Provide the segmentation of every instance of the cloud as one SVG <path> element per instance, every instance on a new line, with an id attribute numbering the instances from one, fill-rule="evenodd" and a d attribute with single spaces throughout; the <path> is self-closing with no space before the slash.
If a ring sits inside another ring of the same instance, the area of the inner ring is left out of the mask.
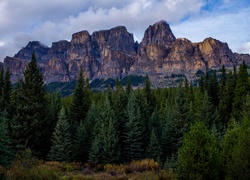
<path id="1" fill-rule="evenodd" d="M 94 0 L 90 1 L 76 0 L 45 0 L 41 1 L 27 0 L 0 0 L 0 62 L 6 55 L 12 56 L 30 41 L 35 40 L 41 41 L 44 44 L 50 46 L 52 42 L 64 39 L 70 40 L 73 33 L 83 30 L 87 30 L 91 33 L 98 30 L 107 29 L 120 25 L 126 26 L 129 32 L 133 33 L 136 40 L 140 41 L 142 39 L 145 29 L 150 25 L 160 20 L 166 20 L 170 24 L 173 31 L 177 37 L 186 37 L 193 41 L 201 41 L 206 37 L 211 36 L 223 41 L 228 42 L 233 49 L 242 49 L 243 44 L 250 41 L 240 36 L 246 36 L 249 28 L 249 17 L 245 17 L 249 9 L 245 8 L 242 12 L 242 2 L 247 2 L 247 0 L 241 0 L 241 6 L 234 4 L 237 11 L 231 9 L 234 0 L 220 0 L 218 4 L 216 0 L 118 0 Z M 224 8 L 217 8 L 218 5 L 223 5 Z"/>
<path id="2" fill-rule="evenodd" d="M 246 42 L 248 43 L 245 43 L 241 46 L 238 48 L 238 51 L 242 53 L 248 53 L 249 55 L 250 51 L 250 42 Z"/>
<path id="3" fill-rule="evenodd" d="M 233 3 L 227 6 L 227 11 L 224 11 L 224 7 L 221 9 L 217 9 L 213 12 L 205 12 L 198 16 L 193 17 L 186 21 L 180 23 L 172 24 L 172 29 L 174 34 L 178 37 L 185 37 L 189 39 L 194 42 L 202 41 L 207 37 L 212 37 L 217 39 L 223 42 L 227 42 L 229 46 L 234 52 L 245 53 L 250 53 L 249 49 L 243 51 L 244 44 L 250 41 L 249 28 L 250 17 L 249 15 L 250 9 L 249 5 L 244 7 L 244 4 L 238 5 L 238 7 Z"/>

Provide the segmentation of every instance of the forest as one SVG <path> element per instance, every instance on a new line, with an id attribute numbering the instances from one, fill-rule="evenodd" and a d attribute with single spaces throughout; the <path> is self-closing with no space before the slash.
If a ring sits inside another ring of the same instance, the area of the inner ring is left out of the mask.
<path id="1" fill-rule="evenodd" d="M 126 86 L 122 86 L 117 78 L 115 88 L 110 88 L 102 92 L 92 92 L 89 85 L 89 80 L 84 78 L 81 70 L 73 94 L 62 98 L 60 92 L 47 93 L 45 89 L 45 83 L 37 65 L 34 52 L 32 58 L 23 74 L 23 78 L 13 87 L 10 80 L 10 73 L 8 69 L 0 71 L 0 178 L 5 179 L 131 179 L 243 179 L 250 179 L 250 83 L 247 66 L 244 62 L 239 67 L 229 71 L 223 66 L 220 72 L 210 71 L 201 76 L 198 87 L 194 87 L 186 78 L 178 87 L 166 88 L 151 88 L 149 77 L 147 77 L 143 88 L 133 89 L 129 79 Z"/>

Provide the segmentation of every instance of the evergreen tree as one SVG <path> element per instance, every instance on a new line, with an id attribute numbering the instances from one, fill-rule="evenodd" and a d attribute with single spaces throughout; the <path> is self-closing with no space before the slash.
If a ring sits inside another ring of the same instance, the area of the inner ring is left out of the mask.
<path id="1" fill-rule="evenodd" d="M 221 104 L 220 112 L 224 129 L 225 131 L 228 123 L 232 114 L 233 107 L 233 103 L 235 87 L 235 78 L 231 71 L 230 70 L 228 78 L 228 82 L 226 84 L 225 93 L 225 97 L 223 97 L 223 100 Z"/>
<path id="2" fill-rule="evenodd" d="M 146 98 L 146 99 L 148 106 L 149 114 L 151 115 L 154 110 L 155 101 L 153 93 L 152 93 L 150 80 L 148 74 L 146 75 L 146 79 L 143 90 L 144 95 Z"/>
<path id="3" fill-rule="evenodd" d="M 161 157 L 161 153 L 162 153 L 161 147 L 156 134 L 154 128 L 153 128 L 151 132 L 149 146 L 148 144 L 147 153 L 147 157 L 151 159 L 154 159 L 155 161 L 159 161 Z"/>
<path id="4" fill-rule="evenodd" d="M 219 89 L 218 82 L 217 78 L 216 71 L 215 72 L 214 70 L 212 75 L 209 79 L 207 92 L 211 100 L 212 104 L 216 107 L 218 106 L 219 100 Z"/>
<path id="5" fill-rule="evenodd" d="M 72 152 L 73 160 L 79 162 L 87 162 L 88 160 L 88 155 L 89 145 L 87 140 L 88 136 L 87 132 L 83 123 L 81 122 L 79 126 L 77 127 L 75 136 L 73 141 L 73 145 Z"/>
<path id="6" fill-rule="evenodd" d="M 11 140 L 8 133 L 7 126 L 7 122 L 5 116 L 3 112 L 0 112 L 0 166 L 5 166 L 10 164 L 12 159 L 13 159 L 13 151 L 11 145 Z"/>
<path id="7" fill-rule="evenodd" d="M 27 66 L 24 72 L 24 80 L 22 80 L 18 83 L 14 97 L 13 103 L 15 104 L 15 113 L 13 119 L 12 128 L 14 141 L 16 142 L 16 146 L 25 146 L 31 149 L 34 154 L 41 158 L 45 158 L 47 153 L 49 150 L 49 143 L 50 145 L 47 129 L 48 125 L 46 119 L 46 108 L 45 89 L 42 75 L 39 70 L 34 52 L 32 55 L 32 59 Z"/>
<path id="8" fill-rule="evenodd" d="M 235 146 L 237 144 L 238 140 L 239 133 L 240 129 L 240 126 L 236 123 L 234 119 L 231 119 L 228 126 L 224 136 L 223 139 L 222 146 L 222 150 L 221 154 L 223 161 L 224 167 L 223 165 L 223 170 L 226 177 L 226 178 L 230 179 L 230 176 L 232 179 L 236 179 L 234 169 L 235 167 L 232 160 Z"/>
<path id="9" fill-rule="evenodd" d="M 136 103 L 135 96 L 133 91 L 131 91 L 127 107 L 127 114 L 128 118 L 125 124 L 124 134 L 125 138 L 125 140 L 124 145 L 125 143 L 124 151 L 125 161 L 128 162 L 142 158 L 143 154 L 142 148 L 143 133 L 144 129 L 143 128 L 143 124 L 142 124 L 140 111 L 137 104 Z"/>
<path id="10" fill-rule="evenodd" d="M 210 131 L 213 127 L 216 127 L 217 130 L 221 130 L 220 118 L 218 112 L 214 107 L 212 103 L 211 103 L 207 93 L 205 92 L 203 97 L 202 104 L 200 111 L 197 116 L 198 120 L 203 122 Z"/>
<path id="11" fill-rule="evenodd" d="M 117 133 L 117 124 L 115 115 L 107 96 L 106 97 L 99 114 L 97 123 L 96 124 L 94 134 L 94 139 L 90 153 L 90 162 L 95 163 L 99 163 L 103 164 L 112 163 L 118 162 L 120 155 L 119 141 Z"/>
<path id="12" fill-rule="evenodd" d="M 177 152 L 178 149 L 181 144 L 184 133 L 188 132 L 189 130 L 191 119 L 189 119 L 189 104 L 187 100 L 187 96 L 183 87 L 178 87 L 177 92 L 175 98 L 175 104 L 173 110 L 173 115 L 172 117 L 174 122 L 173 123 L 173 131 L 172 138 L 174 139 L 173 142 L 172 147 L 173 145 L 173 152 Z"/>
<path id="13" fill-rule="evenodd" d="M 175 134 L 175 128 L 174 130 L 175 125 L 174 118 L 173 120 L 172 110 L 169 105 L 168 105 L 166 101 L 166 105 L 164 110 L 162 130 L 162 138 L 161 136 L 162 141 L 161 145 L 163 153 L 162 154 L 162 160 L 164 161 L 171 158 L 171 157 L 176 151 L 175 146 L 174 148 L 173 144 L 175 141 L 173 134 Z"/>
<path id="14" fill-rule="evenodd" d="M 4 71 L 3 67 L 0 71 L 0 112 L 4 110 L 4 105 L 2 104 L 3 102 L 3 93 L 4 79 Z"/>
<path id="15" fill-rule="evenodd" d="M 180 178 L 189 179 L 218 179 L 218 172 L 220 165 L 219 155 L 219 151 L 215 136 L 207 129 L 203 123 L 198 122 L 191 126 L 190 131 L 184 135 L 183 144 L 178 152 L 179 172 Z"/>
<path id="16" fill-rule="evenodd" d="M 249 92 L 249 81 L 248 77 L 247 68 L 246 64 L 243 62 L 242 66 L 241 64 L 239 70 L 237 77 L 237 81 L 235 90 L 234 95 L 235 95 L 233 105 L 234 117 L 237 119 L 235 120 L 240 120 L 242 116 L 241 114 L 243 107 L 243 105 L 246 99 L 246 96 Z"/>
<path id="17" fill-rule="evenodd" d="M 7 114 L 7 116 L 8 120 L 11 116 L 11 101 L 10 103 L 11 96 L 12 86 L 10 78 L 10 73 L 8 68 L 6 72 L 5 71 L 4 80 L 4 84 L 2 90 L 3 97 L 2 98 L 3 102 L 0 104 L 2 105 L 4 110 L 5 110 Z"/>
<path id="18" fill-rule="evenodd" d="M 89 162 L 90 162 L 96 165 L 101 163 L 102 161 L 101 153 L 102 151 L 101 147 L 103 146 L 103 143 L 102 143 L 100 138 L 97 136 L 95 136 L 95 137 L 92 144 L 89 154 Z"/>
<path id="19" fill-rule="evenodd" d="M 52 161 L 58 161 L 62 162 L 64 161 L 69 162 L 71 158 L 71 142 L 70 127 L 67 119 L 65 114 L 65 110 L 66 109 L 62 108 L 58 116 L 58 121 L 56 125 L 55 129 L 52 136 L 52 146 L 50 151 L 48 155 L 48 159 Z"/>
<path id="20" fill-rule="evenodd" d="M 84 89 L 86 86 L 85 81 L 83 77 L 83 75 L 82 68 L 79 73 L 78 81 L 77 82 L 72 99 L 72 102 L 69 109 L 69 117 L 71 128 L 72 134 L 74 133 L 77 127 L 80 123 L 80 122 L 84 120 L 87 114 L 89 104 L 84 104 L 86 103 L 85 100 L 86 99 Z"/>
<path id="21" fill-rule="evenodd" d="M 249 179 L 250 177 L 250 137 L 250 122 L 248 117 L 244 114 L 243 116 L 242 123 L 240 126 L 235 125 L 230 129 L 226 131 L 224 142 L 222 147 L 225 167 L 226 177 L 228 179 Z"/>

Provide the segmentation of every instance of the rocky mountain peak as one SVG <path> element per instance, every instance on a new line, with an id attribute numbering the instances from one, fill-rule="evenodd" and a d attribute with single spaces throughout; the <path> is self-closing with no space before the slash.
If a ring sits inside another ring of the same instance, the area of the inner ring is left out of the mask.
<path id="1" fill-rule="evenodd" d="M 18 53 L 14 55 L 14 58 L 17 58 L 25 60 L 30 60 L 32 56 L 32 53 L 35 52 L 37 59 L 37 61 L 42 61 L 42 56 L 46 54 L 47 54 L 47 53 L 49 49 L 49 47 L 47 47 L 47 46 L 43 44 L 38 41 L 30 41 L 27 45 L 27 46 L 22 48 Z"/>
<path id="2" fill-rule="evenodd" d="M 143 75 L 148 74 L 151 80 L 152 84 L 156 85 L 165 86 L 167 79 L 172 74 L 184 74 L 190 80 L 193 78 L 197 70 L 204 70 L 207 68 L 218 69 L 224 64 L 228 69 L 245 61 L 250 66 L 250 58 L 249 54 L 242 54 L 232 53 L 227 44 L 212 38 L 206 38 L 203 42 L 193 43 L 185 38 L 178 38 L 177 40 L 166 21 L 159 21 L 146 29 L 141 43 L 134 42 L 133 34 L 129 33 L 125 26 L 119 26 L 106 30 L 95 31 L 91 36 L 88 31 L 81 31 L 73 34 L 70 42 L 64 40 L 52 43 L 50 48 L 37 41 L 29 42 L 26 47 L 22 48 L 14 57 L 6 57 L 4 60 L 4 67 L 10 69 L 12 82 L 16 82 L 20 78 L 34 51 L 36 55 L 39 67 L 44 77 L 45 83 L 56 82 L 68 82 L 74 80 L 78 77 L 79 71 L 82 68 L 85 78 L 92 80 L 99 78 L 122 78 L 128 75 Z"/>
<path id="3" fill-rule="evenodd" d="M 210 37 L 211 38 L 207 38 L 202 42 L 197 44 L 205 61 L 208 62 L 208 68 L 219 67 L 223 64 L 226 66 L 231 67 L 235 64 L 237 64 L 236 59 L 233 54 L 233 53 L 229 48 L 227 43 L 224 43 L 220 41 Z"/>
<path id="4" fill-rule="evenodd" d="M 88 31 L 84 30 L 85 31 L 81 31 L 73 34 L 72 37 L 71 43 L 74 44 L 82 44 L 86 43 L 90 41 L 90 33 L 89 35 Z"/>
<path id="5" fill-rule="evenodd" d="M 150 25 L 146 30 L 144 34 L 144 36 L 142 40 L 141 45 L 145 45 L 154 44 L 160 45 L 162 44 L 167 48 L 169 48 L 176 39 L 169 26 L 166 21 L 162 21 L 164 20 L 158 22 L 153 25 Z"/>

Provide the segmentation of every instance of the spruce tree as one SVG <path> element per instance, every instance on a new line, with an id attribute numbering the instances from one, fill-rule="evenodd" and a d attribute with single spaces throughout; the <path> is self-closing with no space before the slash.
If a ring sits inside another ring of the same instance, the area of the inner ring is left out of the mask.
<path id="1" fill-rule="evenodd" d="M 75 132 L 76 128 L 80 123 L 80 122 L 84 120 L 87 114 L 89 104 L 85 104 L 85 94 L 84 89 L 86 86 L 85 81 L 83 75 L 82 68 L 79 73 L 79 76 L 77 82 L 72 99 L 72 102 L 69 109 L 70 110 L 69 115 L 70 122 L 72 134 Z"/>
<path id="2" fill-rule="evenodd" d="M 15 113 L 13 119 L 12 128 L 15 142 L 18 142 L 17 146 L 21 145 L 31 149 L 34 154 L 41 158 L 45 158 L 47 153 L 49 150 L 49 143 L 50 145 L 47 129 L 48 125 L 46 119 L 46 107 L 47 103 L 45 97 L 45 89 L 42 75 L 39 70 L 34 52 L 32 55 L 32 59 L 27 66 L 24 72 L 24 79 L 19 82 L 14 96 L 15 98 L 13 101 L 15 105 Z"/>
<path id="3" fill-rule="evenodd" d="M 154 159 L 155 161 L 159 161 L 161 157 L 162 150 L 161 149 L 160 143 L 155 132 L 154 127 L 151 132 L 149 146 L 148 144 L 147 153 L 147 158 Z"/>
<path id="4" fill-rule="evenodd" d="M 202 105 L 200 111 L 198 113 L 197 118 L 198 120 L 203 122 L 210 131 L 213 127 L 216 127 L 217 130 L 221 130 L 220 116 L 219 116 L 218 112 L 214 107 L 209 98 L 207 93 L 205 91 L 202 101 Z"/>
<path id="5" fill-rule="evenodd" d="M 143 154 L 142 146 L 143 134 L 144 128 L 143 130 L 143 125 L 141 119 L 140 109 L 139 109 L 137 104 L 136 103 L 135 96 L 133 91 L 131 91 L 127 107 L 127 120 L 125 124 L 124 135 L 125 145 L 123 150 L 124 150 L 125 161 L 128 162 L 142 158 Z"/>
<path id="6" fill-rule="evenodd" d="M 50 151 L 48 155 L 48 159 L 52 161 L 69 162 L 71 158 L 71 151 L 72 145 L 71 140 L 70 127 L 67 119 L 65 114 L 65 110 L 66 109 L 62 108 L 58 116 L 58 121 L 56 125 L 55 129 L 53 133 L 51 141 L 52 141 L 52 146 Z"/>
<path id="7" fill-rule="evenodd" d="M 119 141 L 117 131 L 117 122 L 115 114 L 110 104 L 108 97 L 106 96 L 105 100 L 103 103 L 99 114 L 94 133 L 95 138 L 90 152 L 90 161 L 93 163 L 102 163 L 100 164 L 114 163 L 118 162 L 120 157 L 120 152 Z M 101 154 L 96 154 L 96 152 L 98 152 Z"/>
<path id="8" fill-rule="evenodd" d="M 12 145 L 11 142 L 7 128 L 7 121 L 3 112 L 0 112 L 0 166 L 6 166 L 10 164 L 12 159 L 13 159 L 13 153 L 14 153 L 11 146 Z"/>
<path id="9" fill-rule="evenodd" d="M 242 108 L 243 110 L 243 105 L 246 100 L 246 96 L 249 92 L 249 81 L 248 76 L 246 63 L 245 65 L 244 61 L 242 65 L 240 65 L 239 71 L 237 75 L 236 87 L 235 89 L 234 96 L 235 94 L 233 105 L 234 117 L 237 119 L 235 120 L 240 120 L 242 116 L 241 114 Z"/>
<path id="10" fill-rule="evenodd" d="M 0 71 L 0 112 L 4 110 L 4 105 L 3 104 L 4 100 L 3 97 L 4 99 L 3 94 L 4 78 L 4 70 L 3 67 Z"/>
<path id="11" fill-rule="evenodd" d="M 190 131 L 184 135 L 183 143 L 181 147 L 178 152 L 178 163 L 179 173 L 180 179 L 184 178 L 185 179 L 219 179 L 218 176 L 219 170 L 218 172 L 220 166 L 219 151 L 216 139 L 214 134 L 213 134 L 207 129 L 203 123 L 198 122 L 191 126 Z"/>
<path id="12" fill-rule="evenodd" d="M 87 142 L 88 135 L 84 125 L 82 121 L 78 127 L 77 127 L 72 146 L 72 152 L 73 160 L 77 162 L 81 162 L 83 163 L 88 161 L 88 154 L 89 146 Z"/>
<path id="13" fill-rule="evenodd" d="M 212 75 L 209 79 L 207 92 L 211 100 L 211 101 L 215 107 L 217 107 L 219 103 L 219 89 L 217 77 L 216 71 L 214 70 Z"/>
<path id="14" fill-rule="evenodd" d="M 173 142 L 172 147 L 173 145 L 173 151 L 176 152 L 181 144 L 182 140 L 184 134 L 189 131 L 189 130 L 191 119 L 189 119 L 189 104 L 187 100 L 187 94 L 185 93 L 185 89 L 182 87 L 178 87 L 177 92 L 175 98 L 175 102 L 173 110 L 173 115 L 172 117 L 174 122 L 173 123 L 173 131 L 172 138 L 174 139 Z"/>

